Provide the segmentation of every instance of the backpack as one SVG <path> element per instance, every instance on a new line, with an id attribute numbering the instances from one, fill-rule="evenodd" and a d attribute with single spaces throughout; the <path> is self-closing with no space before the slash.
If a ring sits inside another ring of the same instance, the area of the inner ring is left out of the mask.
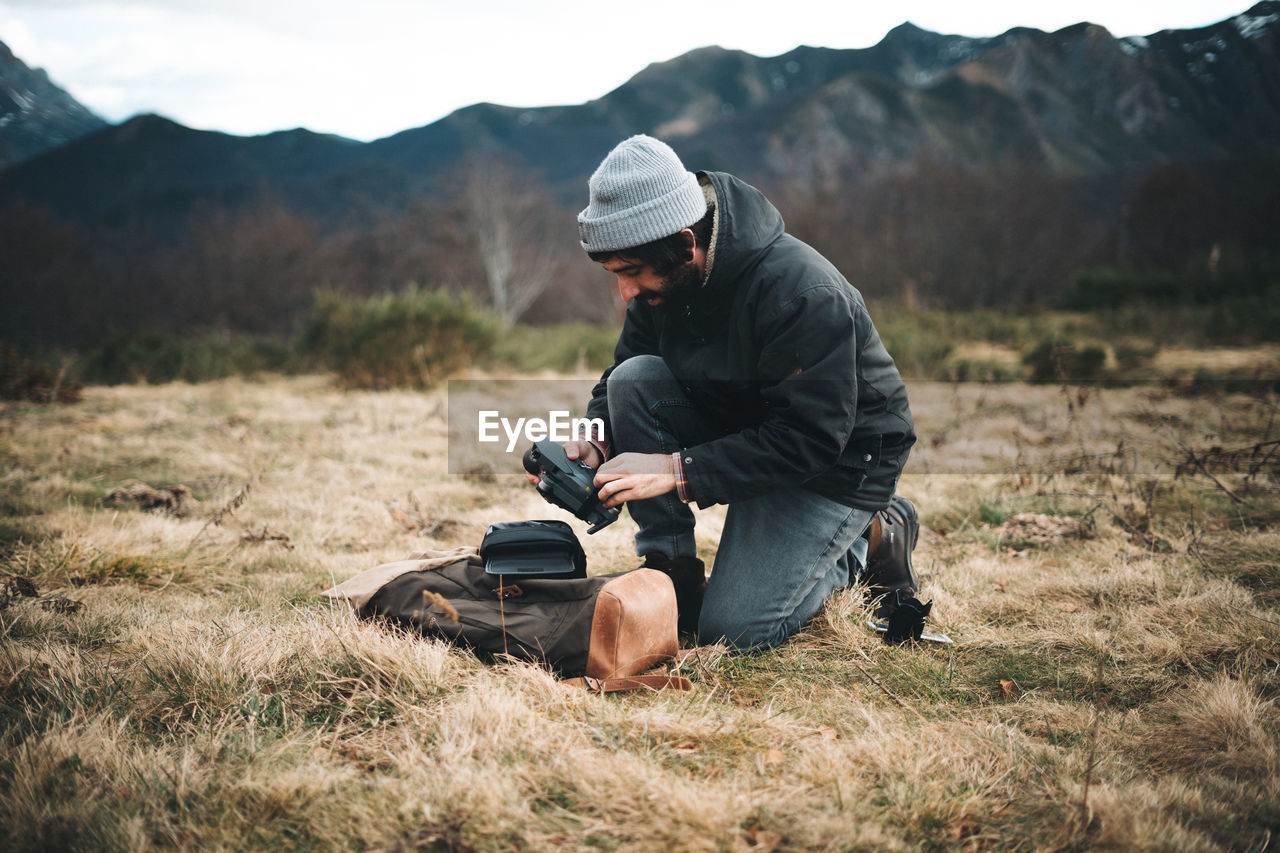
<path id="1" fill-rule="evenodd" d="M 677 651 L 676 600 L 670 578 L 654 569 L 640 569 L 600 576 L 564 579 L 489 574 L 477 549 L 465 548 L 444 552 L 422 552 L 407 560 L 375 567 L 322 594 L 329 598 L 348 600 L 361 618 L 387 620 L 429 636 L 442 638 L 483 654 L 504 655 L 541 664 L 574 684 L 599 693 L 643 688 L 692 690 L 689 679 L 649 671 L 674 658 Z"/>

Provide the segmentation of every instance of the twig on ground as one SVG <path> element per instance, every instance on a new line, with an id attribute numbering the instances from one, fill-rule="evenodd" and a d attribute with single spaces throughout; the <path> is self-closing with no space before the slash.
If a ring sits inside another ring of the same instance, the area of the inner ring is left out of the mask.
<path id="1" fill-rule="evenodd" d="M 876 686 L 888 697 L 904 709 L 911 711 L 921 716 L 919 711 L 906 703 L 889 690 L 885 685 L 856 660 L 853 660 L 854 665 Z M 859 649 L 858 652 L 866 658 L 866 653 Z"/>
<path id="2" fill-rule="evenodd" d="M 1246 611 L 1242 611 L 1247 615 L 1264 622 L 1274 625 L 1280 625 L 1280 622 L 1266 618 L 1250 612 Z"/>
<path id="3" fill-rule="evenodd" d="M 1188 467 L 1197 469 L 1207 477 L 1235 503 L 1245 503 L 1246 501 L 1232 490 L 1215 475 L 1209 469 L 1204 460 L 1212 453 L 1222 453 L 1219 449 L 1211 449 L 1205 452 L 1203 456 L 1199 455 L 1192 449 L 1179 442 L 1179 446 L 1187 455 L 1186 461 L 1179 466 L 1175 475 L 1183 473 Z"/>

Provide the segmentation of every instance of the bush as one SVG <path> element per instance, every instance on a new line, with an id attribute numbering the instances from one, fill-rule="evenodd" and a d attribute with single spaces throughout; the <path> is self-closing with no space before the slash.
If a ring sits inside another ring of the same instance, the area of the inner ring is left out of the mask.
<path id="1" fill-rule="evenodd" d="M 1203 276 L 1186 276 L 1158 270 L 1143 270 L 1120 267 L 1110 267 L 1077 273 L 1072 284 L 1059 299 L 1059 307 L 1070 310 L 1087 311 L 1103 311 L 1135 303 L 1158 304 L 1191 304 L 1197 301 L 1204 287 Z"/>
<path id="2" fill-rule="evenodd" d="M 199 382 L 224 378 L 230 376 L 289 370 L 295 360 L 289 343 L 270 338 L 205 330 L 180 334 L 151 330 L 132 333 L 114 333 L 86 352 L 78 373 L 87 382 L 98 384 L 118 384 L 138 382 L 161 383 L 174 381 Z"/>
<path id="3" fill-rule="evenodd" d="M 1138 340 L 1136 341 L 1122 341 L 1115 344 L 1113 348 L 1118 369 L 1122 373 L 1128 373 L 1149 368 L 1159 352 L 1159 347 L 1155 342 Z"/>
<path id="4" fill-rule="evenodd" d="M 79 382 L 65 378 L 65 367 L 55 375 L 49 368 L 30 359 L 21 357 L 13 347 L 0 343 L 0 399 L 47 403 L 57 402 L 64 403 L 76 402 L 81 398 L 82 388 Z"/>
<path id="5" fill-rule="evenodd" d="M 951 326 L 952 316 L 941 312 L 888 311 L 877 313 L 873 308 L 872 316 L 883 343 L 903 376 L 912 379 L 937 378 L 945 373 L 944 366 L 956 343 Z"/>
<path id="6" fill-rule="evenodd" d="M 1024 363 L 1031 368 L 1031 382 L 1091 382 L 1101 378 L 1106 359 L 1106 351 L 1097 346 L 1082 346 L 1052 338 L 1044 340 L 1034 349 L 1024 357 Z"/>
<path id="7" fill-rule="evenodd" d="M 317 292 L 311 316 L 300 343 L 301 352 L 326 368 L 335 371 L 345 387 L 384 389 L 394 387 L 429 388 L 470 363 L 490 357 L 501 330 L 501 321 L 465 297 L 456 298 L 443 291 L 426 291 L 412 285 L 402 291 L 366 299 L 343 295 L 334 291 Z"/>
<path id="8" fill-rule="evenodd" d="M 1101 325 L 1124 333 L 1149 335 L 1163 340 L 1175 339 L 1186 345 L 1216 345 L 1237 346 L 1276 341 L 1280 322 L 1280 271 L 1268 266 L 1257 269 L 1226 267 L 1218 274 L 1203 268 L 1177 272 L 1122 267 L 1111 267 L 1077 273 L 1071 288 L 1057 301 L 1060 308 L 1090 313 Z M 1108 331 L 1100 327 L 1097 334 L 1105 336 Z"/>
<path id="9" fill-rule="evenodd" d="M 568 323 L 542 326 L 517 325 L 510 328 L 496 348 L 495 358 L 519 372 L 529 372 L 545 370 L 597 374 L 612 363 L 614 350 L 620 333 L 620 327 L 585 323 Z"/>

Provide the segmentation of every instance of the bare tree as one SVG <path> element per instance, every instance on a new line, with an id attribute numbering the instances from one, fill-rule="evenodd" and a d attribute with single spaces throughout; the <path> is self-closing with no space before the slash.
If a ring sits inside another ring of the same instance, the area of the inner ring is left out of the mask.
<path id="1" fill-rule="evenodd" d="M 563 213 L 537 178 L 521 171 L 506 161 L 472 155 L 465 158 L 455 176 L 454 193 L 469 244 L 475 248 L 487 282 L 491 308 L 509 322 L 515 322 L 528 310 L 553 280 L 564 257 L 564 248 L 554 220 Z"/>
<path id="2" fill-rule="evenodd" d="M 181 318 L 183 326 L 205 326 L 257 333 L 287 333 L 309 306 L 313 289 L 326 280 L 325 243 L 318 224 L 301 214 L 291 211 L 275 198 L 265 194 L 250 207 L 234 211 L 212 205 L 196 211 L 188 223 L 187 239 L 172 253 L 172 312 Z"/>

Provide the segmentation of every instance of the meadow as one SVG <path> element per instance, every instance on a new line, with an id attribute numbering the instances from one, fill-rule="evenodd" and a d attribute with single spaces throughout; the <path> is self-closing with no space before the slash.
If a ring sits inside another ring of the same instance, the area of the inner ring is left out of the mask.
<path id="1" fill-rule="evenodd" d="M 328 374 L 86 388 L 78 404 L 0 403 L 0 847 L 10 850 L 260 849 L 473 850 L 1267 850 L 1280 820 L 1280 399 L 1274 382 L 1113 387 L 1056 383 L 914 382 L 909 388 L 921 438 L 899 490 L 918 504 L 924 527 L 915 560 L 938 628 L 956 644 L 885 647 L 868 627 L 862 590 L 843 591 L 789 644 L 747 656 L 700 646 L 678 667 L 694 691 L 589 695 L 526 663 L 488 663 L 439 642 L 362 621 L 318 593 L 365 568 L 424 549 L 477 544 L 490 521 L 568 516 L 544 503 L 514 470 L 447 471 L 447 392 L 342 390 Z M 636 566 L 626 519 L 584 540 L 592 574 Z M 711 559 L 723 512 L 699 510 L 699 548 Z M 1235 357 L 1200 353 L 1192 364 Z"/>

